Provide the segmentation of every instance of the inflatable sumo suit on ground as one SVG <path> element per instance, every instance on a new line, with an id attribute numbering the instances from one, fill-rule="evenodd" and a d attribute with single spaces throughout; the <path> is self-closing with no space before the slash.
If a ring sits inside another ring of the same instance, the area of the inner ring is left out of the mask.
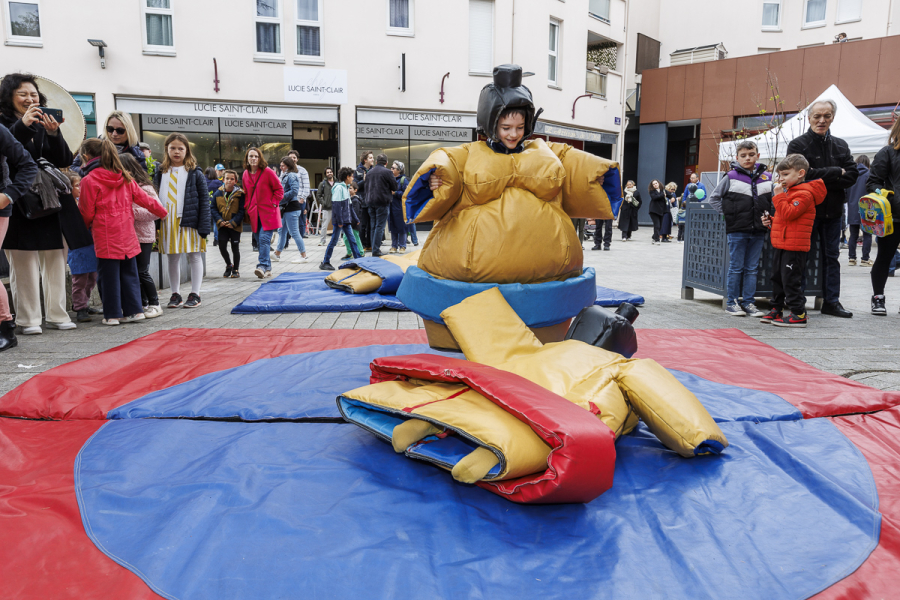
<path id="1" fill-rule="evenodd" d="M 383 294 L 395 294 L 408 268 L 417 264 L 421 250 L 401 256 L 365 257 L 342 263 L 337 270 L 325 277 L 325 284 L 332 288 L 355 294 L 364 294 L 376 292 Z"/>
<path id="2" fill-rule="evenodd" d="M 526 141 L 510 151 L 497 138 L 497 124 L 503 111 L 520 108 L 526 113 L 524 139 L 533 133 L 537 116 L 530 91 L 522 83 L 522 69 L 516 65 L 504 65 L 494 68 L 494 80 L 481 91 L 477 116 L 478 130 L 491 140 L 435 150 L 415 174 L 404 195 L 404 215 L 407 223 L 431 221 L 436 222 L 422 249 L 417 268 L 410 268 L 396 295 L 408 308 L 423 317 L 430 345 L 438 347 L 459 348 L 444 324 L 422 307 L 425 299 L 416 289 L 427 283 L 433 296 L 470 296 L 484 290 L 484 284 L 519 284 L 518 288 L 501 290 L 516 310 L 547 285 L 555 284 L 554 297 L 564 304 L 567 298 L 591 295 L 591 300 L 571 307 L 553 323 L 537 323 L 518 312 L 542 342 L 562 341 L 570 321 L 581 309 L 593 303 L 597 287 L 592 273 L 583 272 L 583 250 L 572 224 L 571 218 L 612 219 L 621 201 L 621 183 L 617 163 L 575 149 L 565 144 L 547 143 L 540 139 Z M 433 173 L 444 182 L 437 190 L 430 191 L 429 179 Z"/>
<path id="3" fill-rule="evenodd" d="M 433 355 L 416 355 L 379 358 L 372 362 L 372 384 L 340 395 L 336 402 L 345 419 L 392 443 L 394 451 L 444 467 L 460 482 L 473 483 L 515 502 L 530 503 L 589 502 L 611 487 L 615 462 L 614 440 L 643 421 L 665 446 L 685 457 L 721 452 L 729 445 L 723 433 L 696 397 L 653 359 L 630 359 L 574 339 L 543 345 L 494 287 L 445 310 L 441 315 L 469 361 Z"/>

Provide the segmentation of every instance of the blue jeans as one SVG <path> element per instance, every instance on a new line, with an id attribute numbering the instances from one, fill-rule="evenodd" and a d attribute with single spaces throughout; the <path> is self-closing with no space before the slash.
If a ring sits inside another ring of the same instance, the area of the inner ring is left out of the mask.
<path id="1" fill-rule="evenodd" d="M 418 243 L 417 232 L 415 223 L 407 224 L 407 232 L 410 237 L 413 244 L 417 245 Z"/>
<path id="2" fill-rule="evenodd" d="M 306 253 L 305 245 L 300 234 L 299 224 L 302 211 L 287 212 L 282 215 L 283 225 L 279 231 L 279 235 L 277 247 L 277 252 L 282 252 L 287 244 L 285 232 L 289 232 L 291 237 L 294 239 L 298 249 L 302 253 Z"/>
<path id="3" fill-rule="evenodd" d="M 323 259 L 323 263 L 329 263 L 333 253 L 334 248 L 337 242 L 342 237 L 341 233 L 345 234 L 349 241 L 352 252 L 354 258 L 359 258 L 363 256 L 362 249 L 357 246 L 356 237 L 351 225 L 339 225 L 333 224 L 333 231 Z"/>
<path id="4" fill-rule="evenodd" d="M 258 233 L 259 254 L 257 267 L 267 272 L 271 270 L 271 262 L 270 255 L 272 235 L 276 230 L 263 230 Z"/>
<path id="5" fill-rule="evenodd" d="M 761 253 L 765 240 L 765 233 L 754 233 L 739 232 L 726 234 L 730 259 L 726 282 L 727 299 L 729 304 L 737 302 L 739 295 L 743 298 L 744 305 L 754 302 L 757 284 L 757 276 Z"/>
<path id="6" fill-rule="evenodd" d="M 381 253 L 380 247 L 384 238 L 384 232 L 389 213 L 390 206 L 370 206 L 367 210 L 369 215 L 370 225 L 370 239 L 373 255 L 376 256 Z"/>
<path id="7" fill-rule="evenodd" d="M 841 216 L 830 219 L 815 218 L 812 235 L 813 240 L 818 236 L 820 240 L 823 266 L 823 298 L 825 304 L 834 304 L 840 301 L 840 261 Z M 806 288 L 806 275 L 805 270 L 802 283 L 804 292 Z"/>

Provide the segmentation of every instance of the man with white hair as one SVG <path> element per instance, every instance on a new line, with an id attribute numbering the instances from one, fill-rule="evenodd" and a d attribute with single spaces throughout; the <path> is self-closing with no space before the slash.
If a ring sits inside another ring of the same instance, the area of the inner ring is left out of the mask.
<path id="1" fill-rule="evenodd" d="M 837 107 L 835 101 L 824 99 L 814 102 L 808 109 L 809 130 L 791 141 L 787 149 L 787 154 L 802 154 L 810 164 L 805 180 L 821 179 L 825 183 L 827 194 L 824 201 L 816 207 L 816 215 L 812 235 L 813 241 L 818 235 L 822 249 L 824 302 L 821 310 L 822 314 L 846 318 L 852 317 L 852 313 L 840 304 L 840 241 L 842 216 L 846 199 L 844 190 L 852 186 L 859 175 L 848 145 L 844 140 L 831 135 L 830 127 L 835 117 Z"/>

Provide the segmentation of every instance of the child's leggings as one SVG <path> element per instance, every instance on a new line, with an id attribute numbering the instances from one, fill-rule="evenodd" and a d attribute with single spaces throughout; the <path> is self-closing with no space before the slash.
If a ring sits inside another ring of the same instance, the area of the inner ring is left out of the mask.
<path id="1" fill-rule="evenodd" d="M 191 275 L 191 293 L 199 295 L 202 282 L 203 272 L 202 256 L 200 252 L 186 253 L 190 267 Z M 169 279 L 170 287 L 173 294 L 180 294 L 180 262 L 181 254 L 167 254 Z"/>
<path id="2" fill-rule="evenodd" d="M 72 293 L 73 311 L 78 311 L 88 309 L 90 302 L 91 294 L 98 280 L 98 272 L 92 272 L 81 274 L 72 274 Z"/>

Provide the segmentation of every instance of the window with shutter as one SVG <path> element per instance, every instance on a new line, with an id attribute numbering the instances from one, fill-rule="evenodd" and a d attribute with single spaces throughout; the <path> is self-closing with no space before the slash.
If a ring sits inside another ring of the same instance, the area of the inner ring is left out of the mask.
<path id="1" fill-rule="evenodd" d="M 173 23 L 175 16 L 174 0 L 141 0 L 141 9 L 143 13 L 144 29 L 143 33 L 144 39 L 144 52 L 148 54 L 160 54 L 175 55 L 175 38 L 173 30 Z"/>
<path id="2" fill-rule="evenodd" d="M 324 64 L 324 59 L 322 46 L 323 0 L 297 0 L 296 29 L 296 57 L 294 62 L 298 64 Z"/>
<path id="3" fill-rule="evenodd" d="M 857 21 L 861 20 L 862 0 L 838 0 L 837 12 L 835 22 L 837 24 Z"/>
<path id="4" fill-rule="evenodd" d="M 491 75 L 493 70 L 493 56 L 494 4 L 493 0 L 469 0 L 469 73 L 476 75 Z"/>
<path id="5" fill-rule="evenodd" d="M 827 0 L 805 0 L 804 13 L 804 27 L 812 27 L 825 26 L 825 22 L 827 6 Z"/>

